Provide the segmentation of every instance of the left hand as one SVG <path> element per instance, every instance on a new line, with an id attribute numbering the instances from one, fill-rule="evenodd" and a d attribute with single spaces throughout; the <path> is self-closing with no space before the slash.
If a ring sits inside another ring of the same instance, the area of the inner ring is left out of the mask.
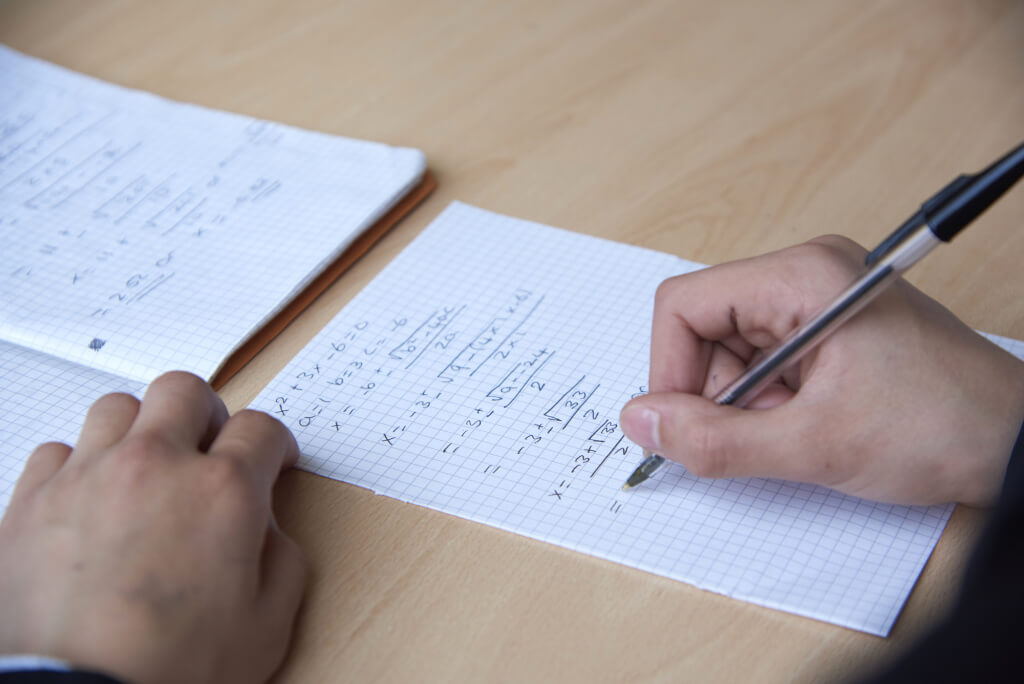
<path id="1" fill-rule="evenodd" d="M 254 682 L 266 680 L 282 662 L 303 591 L 305 564 L 297 546 L 276 526 L 271 507 L 271 490 L 280 470 L 293 465 L 299 453 L 293 437 L 281 424 L 266 414 L 246 410 L 230 418 L 223 404 L 206 383 L 187 373 L 171 373 L 154 380 L 141 403 L 130 395 L 110 394 L 92 405 L 75 447 L 54 443 L 42 444 L 30 457 L 0 524 L 0 652 L 44 655 L 135 682 Z"/>

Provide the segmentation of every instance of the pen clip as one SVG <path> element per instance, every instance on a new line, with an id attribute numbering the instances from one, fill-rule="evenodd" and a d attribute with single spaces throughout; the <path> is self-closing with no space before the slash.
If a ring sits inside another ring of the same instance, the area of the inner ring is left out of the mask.
<path id="1" fill-rule="evenodd" d="M 924 202 L 920 208 L 865 257 L 865 264 L 870 267 L 880 260 L 889 253 L 911 234 L 927 221 L 929 215 L 957 194 L 974 179 L 974 175 L 962 174 L 945 186 L 940 191 Z"/>

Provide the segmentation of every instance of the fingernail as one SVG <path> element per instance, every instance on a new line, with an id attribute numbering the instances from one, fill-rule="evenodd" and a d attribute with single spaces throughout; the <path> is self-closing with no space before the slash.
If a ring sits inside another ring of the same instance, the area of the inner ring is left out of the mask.
<path id="1" fill-rule="evenodd" d="M 629 407 L 622 413 L 622 429 L 627 437 L 645 449 L 660 450 L 658 431 L 660 417 L 657 411 L 647 407 Z"/>

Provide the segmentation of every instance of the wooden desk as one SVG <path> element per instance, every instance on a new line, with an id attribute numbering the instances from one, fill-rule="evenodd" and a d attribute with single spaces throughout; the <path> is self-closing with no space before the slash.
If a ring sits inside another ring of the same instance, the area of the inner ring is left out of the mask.
<path id="1" fill-rule="evenodd" d="M 422 148 L 440 182 L 440 189 L 257 358 L 222 392 L 232 410 L 240 409 L 360 288 L 452 200 L 713 263 L 759 253 L 832 231 L 872 244 L 954 174 L 979 167 L 1024 136 L 1024 6 L 1012 0 L 855 2 L 810 0 L 733 2 L 665 1 L 344 2 L 64 2 L 0 1 L 0 42 L 100 78 L 180 99 L 338 134 Z M 281 681 L 820 681 L 855 672 L 903 647 L 946 606 L 981 515 L 958 509 L 890 638 L 886 640 L 747 604 L 295 471 L 278 489 L 280 520 L 306 549 L 312 566 L 308 596 Z M 1023 338 L 1024 191 L 1008 196 L 951 249 L 938 252 L 914 271 L 911 279 L 977 328 Z"/>

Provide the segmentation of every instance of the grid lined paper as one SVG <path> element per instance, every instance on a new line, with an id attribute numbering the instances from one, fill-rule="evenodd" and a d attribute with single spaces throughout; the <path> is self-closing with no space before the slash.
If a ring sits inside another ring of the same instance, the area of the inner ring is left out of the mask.
<path id="1" fill-rule="evenodd" d="M 168 369 L 187 369 L 209 379 L 222 362 L 422 178 L 426 163 L 420 151 L 337 137 L 167 100 L 79 75 L 0 46 L 0 265 L 0 339 L 146 383 Z"/>
<path id="2" fill-rule="evenodd" d="M 907 507 L 870 502 L 811 485 L 756 479 L 713 480 L 695 478 L 680 466 L 669 467 L 641 488 L 624 495 L 619 488 L 642 457 L 640 449 L 624 438 L 616 423 L 619 410 L 630 396 L 645 391 L 653 293 L 662 279 L 700 267 L 669 255 L 559 230 L 454 203 L 377 277 L 262 392 L 252 406 L 273 413 L 296 433 L 302 452 L 300 465 L 310 471 L 370 488 L 376 492 L 683 581 L 733 597 L 881 635 L 887 634 L 944 528 L 953 506 Z"/>
<path id="3" fill-rule="evenodd" d="M 144 384 L 91 369 L 0 340 L 0 385 L 6 392 L 17 393 L 16 400 L 7 401 L 0 424 L 0 517 L 4 512 L 15 484 L 30 453 L 39 445 L 50 440 L 74 444 L 89 406 L 102 395 L 113 392 L 126 392 L 141 398 Z"/>

